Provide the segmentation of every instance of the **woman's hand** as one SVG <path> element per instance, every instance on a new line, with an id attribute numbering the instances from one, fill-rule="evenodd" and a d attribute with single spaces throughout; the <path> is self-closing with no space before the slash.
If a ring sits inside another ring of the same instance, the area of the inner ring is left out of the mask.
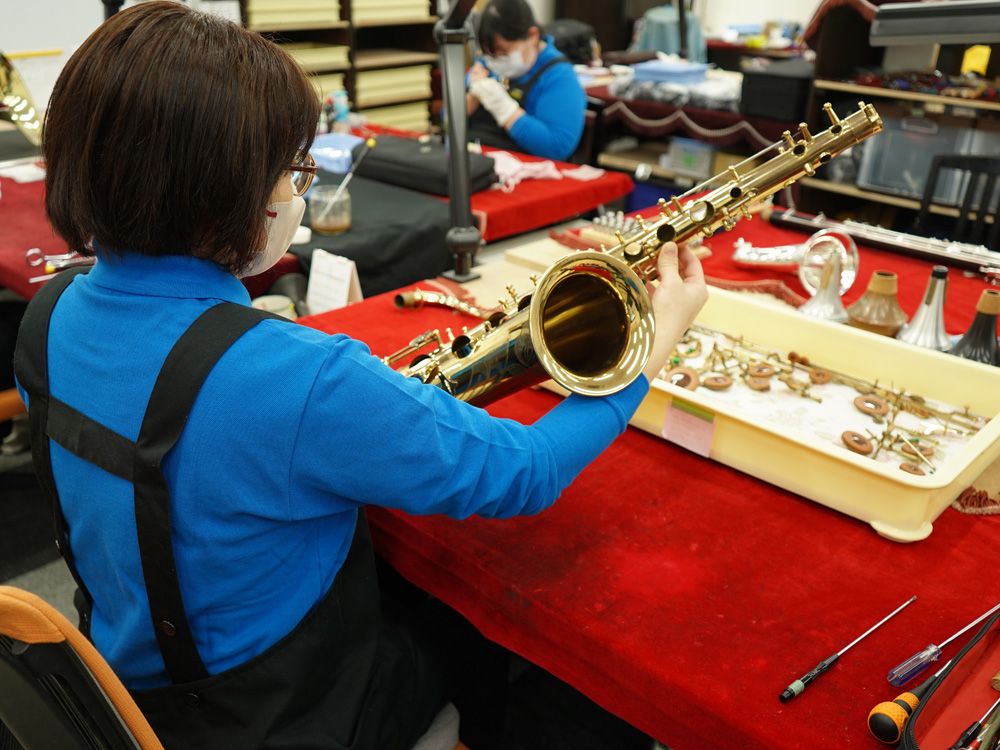
<path id="1" fill-rule="evenodd" d="M 470 86 L 477 81 L 489 77 L 489 71 L 481 62 L 476 61 L 469 70 L 468 77 L 468 83 Z"/>
<path id="2" fill-rule="evenodd" d="M 709 297 L 700 261 L 686 245 L 679 247 L 671 241 L 661 247 L 658 259 L 659 283 L 651 297 L 655 322 L 655 335 L 652 353 L 643 371 L 650 383 L 662 370 L 677 344 Z"/>

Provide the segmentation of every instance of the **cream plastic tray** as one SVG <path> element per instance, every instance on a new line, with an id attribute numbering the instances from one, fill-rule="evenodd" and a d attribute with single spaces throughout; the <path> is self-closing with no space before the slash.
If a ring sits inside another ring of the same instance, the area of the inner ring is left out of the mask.
<path id="1" fill-rule="evenodd" d="M 780 425 L 761 423 L 759 418 L 712 397 L 712 392 L 700 387 L 694 392 L 657 379 L 630 423 L 655 435 L 662 435 L 665 416 L 673 400 L 695 406 L 714 415 L 709 457 L 868 523 L 882 536 L 904 543 L 926 538 L 932 531 L 932 521 L 1000 455 L 1000 419 L 991 419 L 1000 413 L 1000 369 L 842 325 L 803 316 L 794 310 L 740 294 L 710 287 L 710 296 L 696 322 L 784 353 L 795 352 L 810 359 L 812 363 L 860 379 L 971 410 L 991 420 L 932 474 L 919 476 L 900 471 L 897 464 L 882 464 L 842 447 L 784 434 Z"/>

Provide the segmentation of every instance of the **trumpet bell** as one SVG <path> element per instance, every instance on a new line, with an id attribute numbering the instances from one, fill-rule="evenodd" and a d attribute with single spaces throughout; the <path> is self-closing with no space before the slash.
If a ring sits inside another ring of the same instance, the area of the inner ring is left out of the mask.
<path id="1" fill-rule="evenodd" d="M 595 251 L 585 251 L 569 255 L 555 262 L 539 280 L 530 300 L 530 338 L 537 358 L 550 377 L 567 390 L 593 396 L 607 395 L 625 387 L 641 373 L 651 353 L 654 330 L 654 322 L 650 297 L 641 279 L 627 264 L 608 254 Z"/>
<path id="2" fill-rule="evenodd" d="M 40 146 L 42 129 L 41 115 L 33 103 L 24 80 L 8 58 L 0 50 L 0 119 L 9 119 L 34 147 Z"/>

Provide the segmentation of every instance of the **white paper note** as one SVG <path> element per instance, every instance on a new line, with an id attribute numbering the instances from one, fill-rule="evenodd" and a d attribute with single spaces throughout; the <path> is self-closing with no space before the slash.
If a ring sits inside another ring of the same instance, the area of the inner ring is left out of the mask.
<path id="1" fill-rule="evenodd" d="M 354 261 L 318 248 L 313 251 L 306 293 L 307 302 L 311 315 L 339 308 L 361 300 L 362 296 L 357 270 Z"/>
<path id="2" fill-rule="evenodd" d="M 666 411 L 662 432 L 664 438 L 705 457 L 710 457 L 710 450 L 714 433 L 714 422 L 715 414 L 698 406 L 673 398 Z"/>

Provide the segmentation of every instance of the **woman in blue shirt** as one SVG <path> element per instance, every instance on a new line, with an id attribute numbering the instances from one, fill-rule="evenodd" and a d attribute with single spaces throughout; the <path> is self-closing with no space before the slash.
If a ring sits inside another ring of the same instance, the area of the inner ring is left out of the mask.
<path id="1" fill-rule="evenodd" d="M 477 39 L 484 55 L 471 67 L 468 76 L 467 110 L 469 115 L 469 140 L 489 146 L 518 151 L 555 160 L 565 160 L 573 154 L 580 140 L 585 122 L 586 97 L 571 64 L 556 48 L 551 36 L 543 35 L 526 0 L 491 0 L 482 11 Z"/>
<path id="2" fill-rule="evenodd" d="M 447 699 L 459 705 L 463 740 L 476 749 L 498 747 L 501 735 L 471 705 L 482 664 L 459 644 L 484 653 L 467 627 L 457 638 L 428 623 L 426 608 L 389 611 L 381 606 L 364 510 L 369 503 L 419 514 L 500 517 L 541 512 L 623 429 L 707 295 L 699 263 L 689 251 L 666 244 L 660 258 L 660 285 L 653 297 L 657 337 L 644 375 L 618 393 L 598 399 L 572 394 L 532 426 L 501 419 L 386 367 L 363 344 L 254 311 L 240 277 L 262 272 L 279 260 L 302 218 L 319 106 L 307 77 L 286 53 L 256 33 L 179 3 L 150 0 L 114 14 L 68 60 L 51 95 L 43 141 L 47 216 L 68 245 L 98 258 L 90 273 L 60 276 L 44 285 L 27 309 L 15 356 L 15 372 L 29 411 L 35 467 L 62 524 L 62 549 L 86 600 L 81 625 L 135 699 L 167 749 L 296 747 L 302 750 L 408 750 Z"/>

